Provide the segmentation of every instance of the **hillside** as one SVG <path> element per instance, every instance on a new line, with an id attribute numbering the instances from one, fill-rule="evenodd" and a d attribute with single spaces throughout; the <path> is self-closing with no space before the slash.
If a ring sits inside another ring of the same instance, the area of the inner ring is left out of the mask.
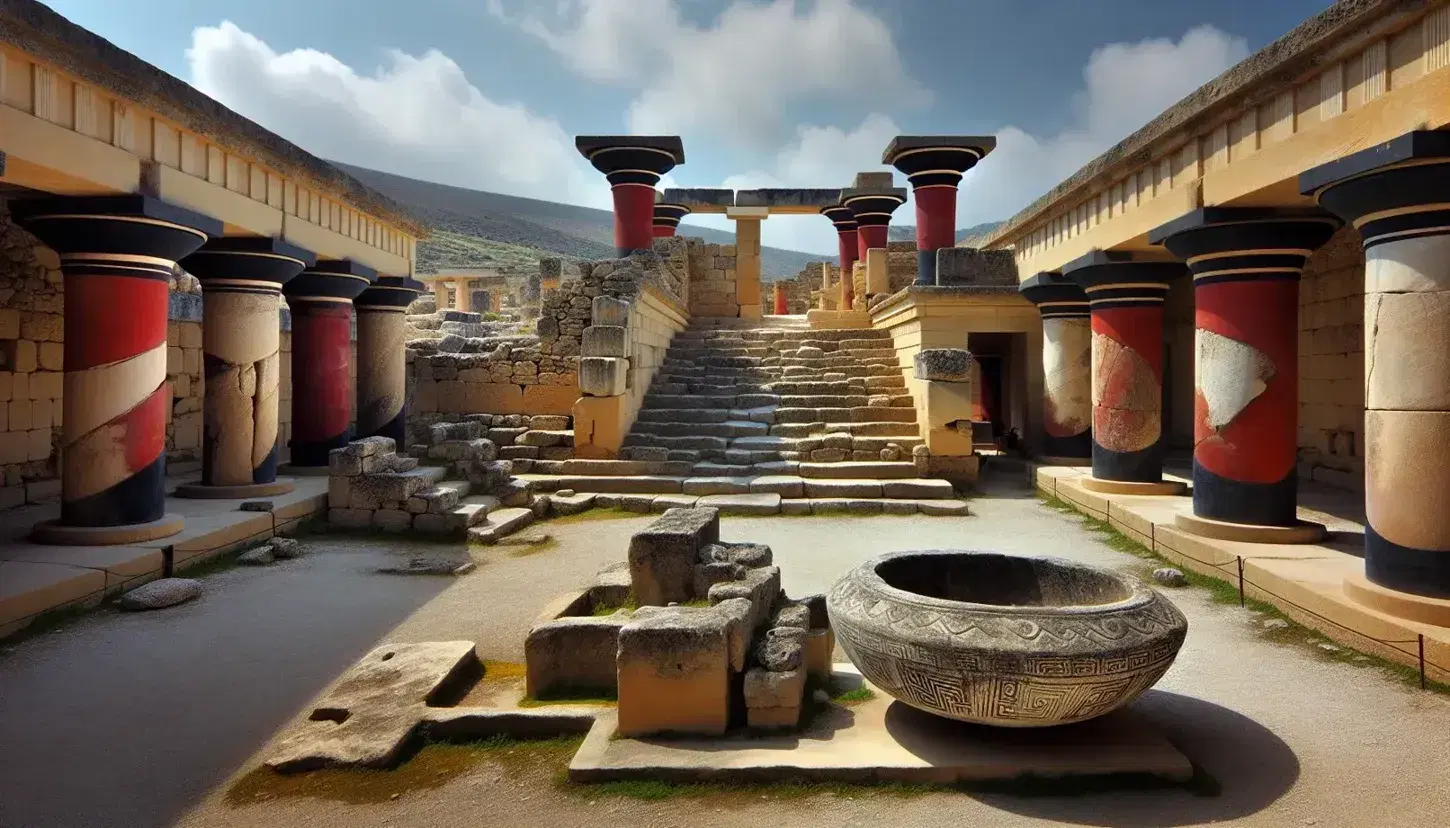
<path id="1" fill-rule="evenodd" d="M 980 238 L 995 230 L 1003 222 L 987 222 L 967 228 L 958 230 L 956 234 L 956 241 L 958 245 L 969 239 Z M 889 240 L 894 241 L 915 241 L 915 225 L 902 225 L 892 224 L 889 228 Z"/>
<path id="2" fill-rule="evenodd" d="M 418 244 L 418 263 L 420 272 L 443 267 L 495 266 L 502 268 L 531 267 L 538 257 L 550 255 L 583 258 L 608 258 L 614 256 L 612 212 L 438 184 L 336 162 L 330 162 L 362 182 L 408 207 L 436 229 L 432 237 Z M 828 257 L 769 247 L 762 247 L 762 270 L 765 277 L 792 277 L 811 261 L 822 261 Z M 733 233 L 690 226 L 688 233 L 714 243 L 733 244 Z"/>

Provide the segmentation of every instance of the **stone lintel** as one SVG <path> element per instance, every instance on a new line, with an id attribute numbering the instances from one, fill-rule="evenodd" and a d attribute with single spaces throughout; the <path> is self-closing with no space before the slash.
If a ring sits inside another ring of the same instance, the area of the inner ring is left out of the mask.
<path id="1" fill-rule="evenodd" d="M 791 213 L 814 214 L 826 208 L 837 205 L 839 201 L 839 188 L 762 188 L 761 189 L 741 190 L 735 194 L 735 205 L 742 207 L 766 207 L 773 213 Z"/>
<path id="2" fill-rule="evenodd" d="M 736 206 L 727 208 L 726 207 L 725 214 L 728 219 L 737 220 L 747 219 L 762 220 L 768 218 L 770 213 L 770 209 L 766 207 L 746 207 Z"/>
<path id="3" fill-rule="evenodd" d="M 736 204 L 736 196 L 734 191 L 730 189 L 704 188 L 667 188 L 657 194 L 656 204 L 672 204 L 686 207 L 693 213 L 719 213 Z"/>

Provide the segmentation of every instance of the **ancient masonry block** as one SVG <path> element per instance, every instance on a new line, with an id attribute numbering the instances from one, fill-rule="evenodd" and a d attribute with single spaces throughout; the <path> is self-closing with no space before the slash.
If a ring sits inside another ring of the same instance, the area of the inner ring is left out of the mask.
<path id="1" fill-rule="evenodd" d="M 943 349 L 923 349 L 915 355 L 913 369 L 914 376 L 917 380 L 949 382 L 970 382 L 972 369 L 973 357 L 967 349 L 945 348 Z"/>
<path id="2" fill-rule="evenodd" d="M 723 614 L 708 609 L 675 607 L 654 609 L 642 608 L 620 631 L 617 663 L 619 699 L 619 736 L 628 737 L 664 733 L 722 735 L 728 726 L 730 686 L 730 663 L 728 621 Z"/>
<path id="3" fill-rule="evenodd" d="M 582 354 L 586 357 L 629 357 L 629 340 L 628 329 L 622 326 L 593 325 L 584 329 L 582 337 Z"/>
<path id="4" fill-rule="evenodd" d="M 658 606 L 673 602 L 685 602 L 695 597 L 693 593 L 696 560 L 701 548 L 719 540 L 719 512 L 713 509 L 690 509 L 677 508 L 668 510 L 658 519 L 632 537 L 628 554 L 631 576 L 637 601 L 642 606 Z M 712 604 L 714 591 L 726 585 L 718 584 L 711 590 Z"/>
<path id="5" fill-rule="evenodd" d="M 591 319 L 593 326 L 603 326 L 626 327 L 628 323 L 630 306 L 627 302 L 607 296 L 597 296 L 592 299 Z"/>
<path id="6" fill-rule="evenodd" d="M 526 693 L 533 698 L 572 696 L 581 697 L 614 695 L 617 691 L 616 662 L 620 630 L 629 619 L 626 614 L 599 617 L 587 616 L 563 617 L 537 625 L 531 629 L 525 641 L 526 677 Z"/>
<path id="7" fill-rule="evenodd" d="M 626 393 L 629 369 L 629 360 L 620 358 L 587 356 L 580 359 L 579 384 L 581 393 L 587 396 L 597 396 L 601 397 L 620 396 Z"/>

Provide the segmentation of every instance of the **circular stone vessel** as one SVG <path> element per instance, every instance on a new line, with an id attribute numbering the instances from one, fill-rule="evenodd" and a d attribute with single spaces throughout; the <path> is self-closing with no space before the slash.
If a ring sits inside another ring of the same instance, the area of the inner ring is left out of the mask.
<path id="1" fill-rule="evenodd" d="M 831 624 L 843 648 L 867 680 L 905 704 L 955 720 L 1005 727 L 1042 727 L 1084 721 L 1122 707 L 1155 683 L 1172 663 L 1186 636 L 1187 620 L 1169 600 L 1131 577 L 1059 558 L 1029 557 L 961 550 L 927 550 L 890 553 L 865 562 L 836 583 L 826 599 Z"/>

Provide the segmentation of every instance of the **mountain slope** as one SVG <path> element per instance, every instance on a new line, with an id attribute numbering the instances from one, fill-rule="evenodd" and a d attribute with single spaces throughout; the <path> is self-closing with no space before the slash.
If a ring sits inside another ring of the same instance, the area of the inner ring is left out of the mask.
<path id="1" fill-rule="evenodd" d="M 995 230 L 1003 222 L 987 222 L 967 228 L 957 230 L 955 240 L 958 245 L 969 239 L 980 238 Z M 902 225 L 892 224 L 889 228 L 889 241 L 915 241 L 915 225 Z"/>
<path id="2" fill-rule="evenodd" d="M 582 258 L 611 258 L 614 254 L 612 212 L 438 184 L 337 162 L 330 162 L 363 183 L 405 205 L 437 230 L 431 239 L 419 243 L 419 270 L 468 266 L 529 267 L 536 257 L 554 255 Z M 768 247 L 762 247 L 762 272 L 767 277 L 792 277 L 811 261 L 823 261 L 830 257 Z M 734 244 L 733 233 L 690 226 L 687 233 L 713 243 Z"/>

